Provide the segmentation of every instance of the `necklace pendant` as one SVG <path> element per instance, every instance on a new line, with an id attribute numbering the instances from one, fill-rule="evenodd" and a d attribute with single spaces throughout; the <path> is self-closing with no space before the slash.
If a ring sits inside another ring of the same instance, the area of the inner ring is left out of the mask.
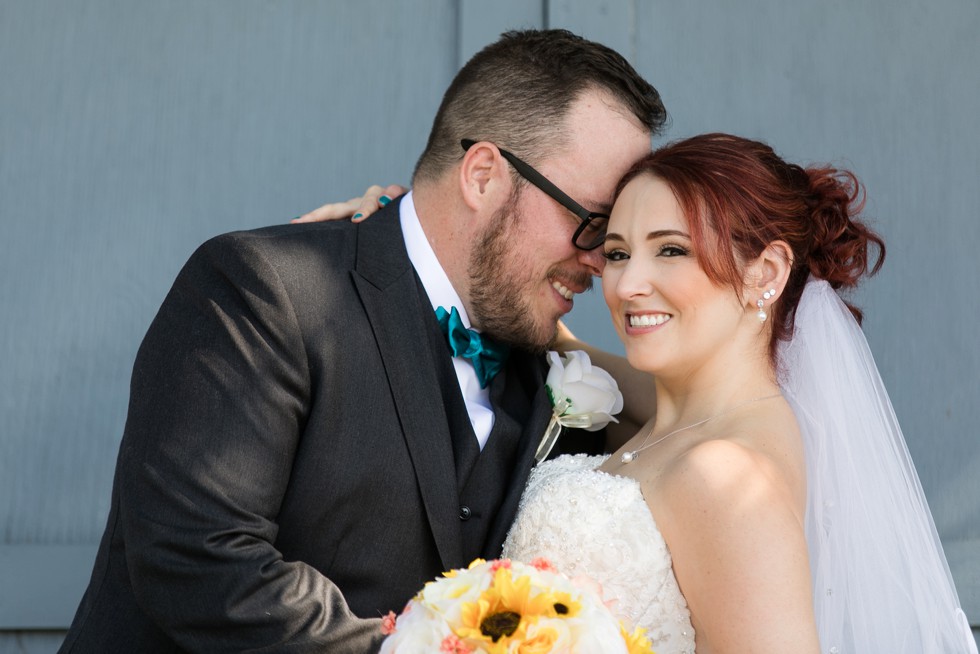
<path id="1" fill-rule="evenodd" d="M 633 461 L 636 457 L 636 451 L 626 451 L 621 455 L 621 459 L 622 463 L 627 464 Z"/>

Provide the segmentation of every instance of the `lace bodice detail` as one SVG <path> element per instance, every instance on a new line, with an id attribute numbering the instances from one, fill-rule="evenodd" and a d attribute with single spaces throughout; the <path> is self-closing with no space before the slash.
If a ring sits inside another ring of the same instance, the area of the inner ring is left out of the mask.
<path id="1" fill-rule="evenodd" d="M 533 470 L 520 504 L 517 518 L 505 542 L 503 556 L 526 563 L 539 556 L 546 557 L 563 573 L 570 577 L 584 575 L 601 584 L 603 598 L 627 625 L 644 627 L 657 654 L 694 653 L 694 634 L 687 605 L 673 573 L 670 554 L 635 480 L 612 475 L 596 470 L 606 457 L 576 455 L 560 457 L 540 464 Z"/>

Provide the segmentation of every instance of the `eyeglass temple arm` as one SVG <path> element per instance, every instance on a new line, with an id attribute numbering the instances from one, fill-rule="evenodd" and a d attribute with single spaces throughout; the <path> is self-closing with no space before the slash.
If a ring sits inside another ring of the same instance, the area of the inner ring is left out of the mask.
<path id="1" fill-rule="evenodd" d="M 591 213 L 572 199 L 546 178 L 534 169 L 511 153 L 498 147 L 498 151 L 515 169 L 522 176 L 534 185 L 543 191 L 567 209 L 584 221 L 589 220 Z M 476 142 L 469 139 L 464 139 L 460 142 L 464 150 L 468 150 Z"/>

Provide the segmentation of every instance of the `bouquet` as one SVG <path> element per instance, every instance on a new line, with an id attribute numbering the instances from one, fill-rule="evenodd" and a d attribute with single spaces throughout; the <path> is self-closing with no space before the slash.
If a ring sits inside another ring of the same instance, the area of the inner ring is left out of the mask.
<path id="1" fill-rule="evenodd" d="M 641 628 L 629 633 L 612 614 L 597 594 L 576 584 L 561 574 L 545 559 L 537 559 L 528 565 L 505 559 L 489 561 L 477 559 L 466 569 L 452 570 L 425 586 L 408 604 L 399 616 L 389 612 L 381 628 L 387 636 L 380 650 L 381 654 L 449 653 L 454 654 L 531 654 L 566 653 L 653 654 Z"/>

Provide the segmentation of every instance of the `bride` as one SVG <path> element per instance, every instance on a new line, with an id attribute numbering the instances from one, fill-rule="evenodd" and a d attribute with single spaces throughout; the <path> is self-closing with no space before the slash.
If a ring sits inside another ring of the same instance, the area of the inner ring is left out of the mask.
<path id="1" fill-rule="evenodd" d="M 782 160 L 764 143 L 711 133 L 671 144 L 640 160 L 621 183 L 604 244 L 603 292 L 630 366 L 655 376 L 655 417 L 610 456 L 562 456 L 535 467 L 503 555 L 524 562 L 543 555 L 569 576 L 597 579 L 614 612 L 645 629 L 658 654 L 689 652 L 977 652 L 958 600 L 934 526 L 900 430 L 852 308 L 836 295 L 882 264 L 883 242 L 858 220 L 860 189 L 852 174 L 827 168 L 803 169 Z M 567 332 L 557 345 L 565 350 L 583 348 Z M 876 265 L 870 266 L 872 249 L 880 251 Z"/>

